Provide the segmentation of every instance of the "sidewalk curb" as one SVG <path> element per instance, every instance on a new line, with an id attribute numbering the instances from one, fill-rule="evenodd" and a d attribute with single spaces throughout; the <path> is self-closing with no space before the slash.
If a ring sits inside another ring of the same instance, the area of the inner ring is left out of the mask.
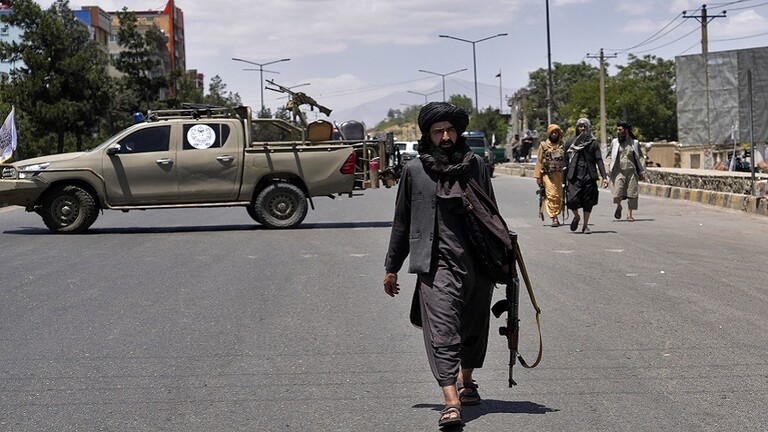
<path id="1" fill-rule="evenodd" d="M 640 182 L 639 187 L 640 194 L 664 198 L 685 200 L 734 210 L 738 210 L 757 215 L 768 216 L 768 198 L 748 195 L 677 187 Z M 495 173 L 513 176 L 526 177 L 533 177 L 533 168 L 516 165 L 499 164 L 495 168 Z"/>

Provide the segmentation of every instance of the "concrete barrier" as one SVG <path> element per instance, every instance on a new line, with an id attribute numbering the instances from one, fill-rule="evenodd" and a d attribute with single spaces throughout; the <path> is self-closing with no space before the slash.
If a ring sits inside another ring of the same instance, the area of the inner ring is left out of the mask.
<path id="1" fill-rule="evenodd" d="M 709 185 L 730 190 L 743 189 L 746 173 L 732 173 L 714 172 L 716 176 L 721 177 L 715 181 L 694 181 L 696 177 L 711 178 L 714 173 L 708 170 L 686 170 L 672 169 L 668 172 L 660 173 L 663 169 L 653 168 L 653 178 L 656 183 L 640 182 L 639 187 L 640 194 L 672 199 L 680 199 L 764 216 L 768 216 L 768 197 L 743 194 L 726 191 L 710 190 L 687 187 L 681 185 Z M 527 177 L 533 177 L 534 164 L 505 163 L 496 165 L 495 172 L 499 174 Z M 662 179 L 678 185 L 658 184 Z M 756 183 L 766 189 L 763 185 L 766 181 L 761 178 Z M 722 178 L 729 174 L 733 174 L 732 181 Z M 739 184 L 739 188 L 734 187 L 734 183 Z"/>

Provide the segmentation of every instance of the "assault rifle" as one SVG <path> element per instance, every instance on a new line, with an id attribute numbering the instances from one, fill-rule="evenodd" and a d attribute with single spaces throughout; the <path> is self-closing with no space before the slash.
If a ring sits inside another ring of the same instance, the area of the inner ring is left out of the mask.
<path id="1" fill-rule="evenodd" d="M 302 92 L 295 92 L 284 86 L 275 83 L 274 80 L 266 80 L 268 84 L 272 85 L 274 88 L 268 86 L 264 88 L 269 90 L 288 94 L 290 98 L 285 108 L 292 112 L 295 121 L 298 117 L 305 127 L 307 124 L 306 120 L 300 109 L 301 105 L 306 104 L 310 106 L 310 110 L 314 110 L 315 106 L 322 113 L 329 117 L 332 111 L 332 110 L 319 104 L 311 97 Z"/>
<path id="2" fill-rule="evenodd" d="M 542 221 L 544 221 L 544 217 L 543 208 L 546 202 L 546 189 L 544 185 L 541 185 L 537 191 L 536 192 L 536 193 L 539 197 L 538 204 L 539 216 Z"/>
<path id="3" fill-rule="evenodd" d="M 499 319 L 503 313 L 507 312 L 507 321 L 505 326 L 499 328 L 499 334 L 506 337 L 508 348 L 510 352 L 508 376 L 508 384 L 510 388 L 517 384 L 513 378 L 513 368 L 518 359 L 524 368 L 534 368 L 540 363 L 542 356 L 542 340 L 540 322 L 540 309 L 533 294 L 532 288 L 517 240 L 517 234 L 512 231 L 508 231 L 513 245 L 510 267 L 511 280 L 506 286 L 506 298 L 499 301 L 492 306 L 492 314 Z M 518 352 L 519 332 L 519 279 L 515 265 L 519 265 L 521 273 L 525 282 L 532 303 L 536 312 L 536 319 L 539 332 L 539 340 L 540 344 L 538 356 L 534 364 L 529 365 Z"/>

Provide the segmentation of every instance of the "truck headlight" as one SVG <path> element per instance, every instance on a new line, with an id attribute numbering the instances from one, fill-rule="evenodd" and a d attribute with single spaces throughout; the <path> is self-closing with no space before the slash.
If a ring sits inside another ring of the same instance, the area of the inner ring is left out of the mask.
<path id="1" fill-rule="evenodd" d="M 44 162 L 46 163 L 41 163 L 30 165 L 22 166 L 18 168 L 19 174 L 19 178 L 24 179 L 33 177 L 41 171 L 47 169 L 51 162 Z"/>

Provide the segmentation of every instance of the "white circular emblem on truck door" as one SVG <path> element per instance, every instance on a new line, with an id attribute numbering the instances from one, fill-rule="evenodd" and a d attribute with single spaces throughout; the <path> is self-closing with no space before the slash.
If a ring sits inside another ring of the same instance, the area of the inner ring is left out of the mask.
<path id="1" fill-rule="evenodd" d="M 214 130 L 208 125 L 200 124 L 202 125 L 196 125 L 190 128 L 187 133 L 187 139 L 190 145 L 198 149 L 204 149 L 209 148 L 216 142 L 216 135 Z"/>

